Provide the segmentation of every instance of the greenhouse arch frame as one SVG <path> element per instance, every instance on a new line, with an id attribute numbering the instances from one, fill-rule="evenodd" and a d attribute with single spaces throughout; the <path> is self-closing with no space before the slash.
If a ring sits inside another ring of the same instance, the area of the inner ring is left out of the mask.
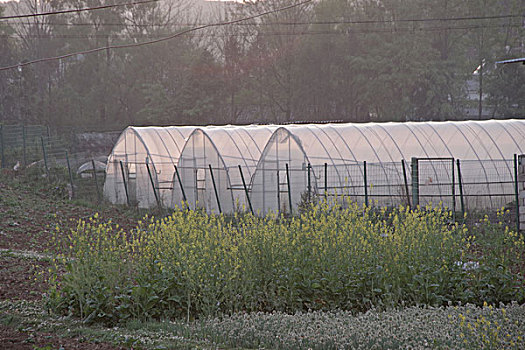
<path id="1" fill-rule="evenodd" d="M 466 206 L 472 208 L 497 207 L 512 201 L 514 172 L 513 155 L 525 153 L 525 120 L 503 120 L 444 122 L 363 123 L 280 125 L 153 127 L 128 127 L 121 135 L 108 159 L 106 180 L 104 191 L 106 198 L 113 203 L 137 205 L 142 208 L 150 208 L 156 205 L 172 208 L 188 205 L 192 209 L 200 207 L 211 213 L 229 213 L 245 210 L 249 207 L 263 215 L 269 212 L 294 212 L 307 196 L 333 198 L 345 196 L 356 202 L 383 205 L 409 204 L 416 186 L 421 204 L 442 202 L 447 206 L 458 201 L 454 194 L 459 192 L 459 174 L 462 181 L 462 189 L 466 196 Z M 184 204 L 182 187 L 187 197 Z M 457 168 L 461 160 L 461 175 Z M 179 169 L 178 177 L 174 169 Z"/>

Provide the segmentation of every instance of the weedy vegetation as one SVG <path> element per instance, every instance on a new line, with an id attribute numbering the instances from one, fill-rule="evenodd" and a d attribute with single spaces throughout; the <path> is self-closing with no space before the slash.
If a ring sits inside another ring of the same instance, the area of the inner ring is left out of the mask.
<path id="1" fill-rule="evenodd" d="M 40 332 L 49 332 L 65 337 L 75 336 L 86 342 L 101 341 L 136 349 L 214 349 L 218 348 L 251 349 L 261 348 L 272 349 L 421 349 L 523 349 L 525 345 L 525 306 L 514 303 L 497 307 L 467 305 L 455 307 L 412 307 L 382 311 L 371 309 L 364 313 L 354 313 L 346 311 L 315 311 L 290 314 L 279 312 L 237 313 L 233 315 L 198 319 L 189 323 L 183 320 L 144 321 L 130 320 L 117 326 L 89 325 L 75 317 L 65 317 L 47 312 L 40 303 L 24 301 L 0 301 L 0 323 L 13 327 Z"/>

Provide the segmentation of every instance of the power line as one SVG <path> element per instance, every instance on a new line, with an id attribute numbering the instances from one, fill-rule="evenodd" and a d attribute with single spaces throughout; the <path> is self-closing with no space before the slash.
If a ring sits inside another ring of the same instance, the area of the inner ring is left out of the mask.
<path id="1" fill-rule="evenodd" d="M 132 6 L 161 1 L 159 0 L 146 0 L 144 1 L 140 1 L 128 3 L 116 4 L 98 6 L 85 8 L 64 10 L 53 11 L 40 13 L 29 14 L 6 16 L 0 16 L 0 20 L 5 20 L 23 18 L 46 16 L 62 14 L 83 12 L 90 11 L 126 6 Z"/>
<path id="2" fill-rule="evenodd" d="M 319 21 L 311 24 L 384 24 L 400 22 L 438 22 L 457 21 L 480 20 L 500 19 L 511 18 L 518 18 L 525 17 L 524 15 L 507 14 L 503 15 L 481 16 L 450 17 L 432 18 L 422 18 L 387 20 L 365 20 L 331 21 Z M 284 22 L 280 24 L 310 24 L 307 22 Z"/>
<path id="3" fill-rule="evenodd" d="M 109 26 L 132 27 L 165 27 L 169 25 L 179 26 L 202 25 L 202 23 L 170 23 L 168 22 L 163 24 L 153 23 L 146 24 L 130 23 L 91 23 L 81 22 L 79 23 L 53 22 L 42 23 L 51 26 L 69 26 L 73 27 L 80 26 Z M 16 21 L 14 22 L 9 22 L 9 24 L 13 24 L 27 26 L 32 26 L 34 23 L 30 23 L 21 21 Z"/>
<path id="4" fill-rule="evenodd" d="M 196 37 L 230 37 L 232 36 L 247 37 L 258 35 L 265 36 L 291 36 L 314 35 L 344 35 L 353 34 L 384 33 L 393 34 L 400 33 L 435 32 L 453 30 L 467 30 L 476 29 L 499 28 L 520 28 L 522 24 L 500 24 L 496 25 L 481 25 L 459 26 L 451 26 L 425 27 L 415 28 L 411 27 L 372 29 L 349 29 L 338 31 L 311 31 L 287 32 L 283 31 L 263 32 L 259 32 L 256 34 L 244 33 L 220 34 L 216 33 L 210 34 L 186 34 L 187 36 Z M 45 39 L 86 39 L 99 38 L 106 39 L 110 34 L 35 34 L 33 35 L 5 34 L 0 37 L 15 38 L 25 37 Z M 123 38 L 167 38 L 171 35 L 153 34 L 135 34 L 131 35 L 127 34 Z"/>
<path id="5" fill-rule="evenodd" d="M 306 0 L 301 2 L 283 7 L 267 11 L 261 13 L 235 20 L 224 22 L 220 22 L 191 28 L 164 38 L 138 43 L 115 45 L 109 45 L 105 47 L 101 47 L 67 54 L 59 56 L 38 59 L 17 64 L 12 66 L 0 67 L 0 71 L 3 71 L 17 68 L 37 63 L 63 59 L 82 54 L 89 54 L 111 49 L 120 49 L 144 46 L 153 44 L 173 39 L 188 33 L 211 27 L 216 27 L 225 26 L 265 16 L 271 14 L 280 12 L 307 4 L 314 0 Z"/>
<path id="6" fill-rule="evenodd" d="M 255 22 L 251 23 L 242 22 L 232 24 L 241 26 L 262 25 L 266 26 L 275 25 L 287 25 L 291 26 L 296 25 L 326 25 L 349 24 L 393 24 L 398 22 L 402 23 L 413 22 L 443 22 L 458 21 L 481 20 L 506 19 L 511 18 L 521 18 L 525 15 L 508 14 L 503 15 L 483 16 L 457 17 L 429 18 L 402 19 L 392 20 L 349 20 L 327 21 L 309 21 L 287 22 L 263 22 L 259 23 Z M 154 23 L 150 24 L 120 23 L 45 23 L 49 25 L 66 26 L 126 26 L 147 27 L 164 26 L 167 24 L 158 24 Z M 177 26 L 183 26 L 198 25 L 203 26 L 212 24 L 206 23 L 168 23 Z M 13 23 L 24 25 L 31 25 L 31 23 L 23 22 L 15 22 Z M 152 0 L 156 2 L 160 0 Z"/>

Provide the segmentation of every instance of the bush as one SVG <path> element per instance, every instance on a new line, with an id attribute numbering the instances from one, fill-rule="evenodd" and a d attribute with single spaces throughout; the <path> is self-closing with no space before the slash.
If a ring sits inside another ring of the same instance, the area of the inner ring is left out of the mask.
<path id="1" fill-rule="evenodd" d="M 523 274 L 515 265 L 523 259 L 524 237 L 504 228 L 497 232 L 504 237 L 494 241 L 478 237 L 464 226 L 450 224 L 450 213 L 439 209 L 412 210 L 402 207 L 379 211 L 352 204 L 345 208 L 322 203 L 311 208 L 300 216 L 286 219 L 272 215 L 262 218 L 246 215 L 230 218 L 193 211 L 176 211 L 171 216 L 158 220 L 146 217 L 132 232 L 125 232 L 110 223 L 101 223 L 97 217 L 79 223 L 77 229 L 59 239 L 66 273 L 58 278 L 59 265 L 52 282 L 49 305 L 57 310 L 79 316 L 89 321 L 100 321 L 112 324 L 127 319 L 190 318 L 234 313 L 241 311 L 271 311 L 292 312 L 312 310 L 342 310 L 363 311 L 375 307 L 384 308 L 415 305 L 446 305 L 460 302 L 469 303 L 524 301 Z"/>

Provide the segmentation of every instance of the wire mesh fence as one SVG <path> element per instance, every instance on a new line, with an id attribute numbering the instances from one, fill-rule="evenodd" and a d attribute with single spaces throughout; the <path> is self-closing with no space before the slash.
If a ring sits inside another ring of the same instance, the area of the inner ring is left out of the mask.
<path id="1" fill-rule="evenodd" d="M 48 127 L 39 125 L 26 126 L 24 125 L 0 125 L 0 166 L 3 168 L 15 166 L 17 164 L 26 166 L 41 158 L 42 154 L 42 140 L 50 138 L 50 131 Z"/>
<path id="2" fill-rule="evenodd" d="M 417 202 L 424 205 L 429 204 L 442 206 L 451 209 L 455 211 L 456 203 L 455 189 L 456 187 L 454 158 L 419 158 L 413 160 L 413 166 L 417 165 L 418 178 L 417 180 L 418 194 L 419 198 Z"/>
<path id="3" fill-rule="evenodd" d="M 213 173 L 206 166 L 201 169 L 188 167 L 180 168 L 180 178 L 173 188 L 186 188 L 186 193 L 198 192 L 192 199 L 208 194 L 212 200 L 216 201 L 215 197 L 226 198 L 232 194 L 223 191 L 244 195 L 245 191 L 259 207 L 267 207 L 274 211 L 289 211 L 302 201 L 313 198 L 343 198 L 349 201 L 377 206 L 409 205 L 414 206 L 440 206 L 453 211 L 460 211 L 480 209 L 497 209 L 515 206 L 515 178 L 513 174 L 514 165 L 512 160 L 462 161 L 451 158 L 415 158 L 408 162 L 402 160 L 398 162 L 349 162 L 345 164 L 333 164 L 290 166 L 286 163 L 278 165 L 272 163 L 257 170 L 259 181 L 256 174 L 243 183 L 233 183 L 220 187 L 211 187 L 212 182 L 207 178 Z M 219 179 L 222 169 L 214 167 L 213 171 Z M 229 173 L 238 171 L 237 166 L 225 170 Z M 216 196 L 214 190 L 219 192 Z"/>
<path id="4" fill-rule="evenodd" d="M 85 152 L 69 153 L 71 142 L 66 136 L 52 134 L 47 126 L 35 125 L 0 125 L 0 168 L 6 168 L 15 171 L 24 167 L 27 175 L 44 181 L 53 182 L 57 187 L 64 186 L 63 190 L 70 199 L 80 199 L 92 202 L 100 202 L 103 198 L 103 186 L 105 179 L 105 159 L 95 159 Z"/>

